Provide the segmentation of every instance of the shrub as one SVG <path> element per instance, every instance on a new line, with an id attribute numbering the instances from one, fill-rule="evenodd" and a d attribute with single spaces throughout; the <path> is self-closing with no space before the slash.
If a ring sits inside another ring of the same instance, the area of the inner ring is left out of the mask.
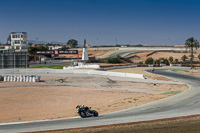
<path id="1" fill-rule="evenodd" d="M 162 63 L 167 64 L 165 65 L 169 65 L 169 63 L 168 59 L 164 58 L 160 58 L 159 60 L 159 64 Z"/>
<path id="2" fill-rule="evenodd" d="M 114 64 L 121 63 L 121 60 L 118 58 L 109 58 L 107 61 L 107 63 L 113 63 Z"/>
<path id="3" fill-rule="evenodd" d="M 198 58 L 200 61 L 200 55 L 199 53 Z"/>
<path id="4" fill-rule="evenodd" d="M 169 58 L 170 63 L 174 62 L 173 61 L 173 57 L 171 55 Z"/>
<path id="5" fill-rule="evenodd" d="M 177 64 L 178 63 L 178 59 L 175 59 L 175 63 Z"/>
<path id="6" fill-rule="evenodd" d="M 143 65 L 143 62 L 141 61 L 136 64 L 140 65 Z"/>
<path id="7" fill-rule="evenodd" d="M 153 64 L 154 61 L 152 57 L 148 57 L 150 58 L 146 58 L 145 63 L 146 64 Z"/>
<path id="8" fill-rule="evenodd" d="M 186 54 L 185 56 L 184 54 L 181 58 L 182 61 L 185 62 L 187 58 Z"/>

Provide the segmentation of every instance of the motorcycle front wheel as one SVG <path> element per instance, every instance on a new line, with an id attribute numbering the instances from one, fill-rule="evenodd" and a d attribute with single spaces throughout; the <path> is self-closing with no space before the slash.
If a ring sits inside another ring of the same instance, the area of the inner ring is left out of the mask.
<path id="1" fill-rule="evenodd" d="M 80 112 L 79 115 L 83 118 L 87 117 L 86 116 L 85 112 Z"/>
<path id="2" fill-rule="evenodd" d="M 94 116 L 94 117 L 98 117 L 98 112 L 94 110 L 92 111 Z"/>

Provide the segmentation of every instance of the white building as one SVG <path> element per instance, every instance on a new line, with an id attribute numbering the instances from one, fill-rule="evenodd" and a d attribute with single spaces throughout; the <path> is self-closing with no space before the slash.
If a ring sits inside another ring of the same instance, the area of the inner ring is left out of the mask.
<path id="1" fill-rule="evenodd" d="M 48 46 L 49 50 L 54 50 L 61 49 L 63 47 L 60 45 L 50 45 Z"/>
<path id="2" fill-rule="evenodd" d="M 13 49 L 14 49 L 18 51 L 27 51 L 28 49 L 28 43 L 27 36 L 27 32 L 11 32 L 8 38 L 7 42 L 10 43 L 10 48 Z"/>

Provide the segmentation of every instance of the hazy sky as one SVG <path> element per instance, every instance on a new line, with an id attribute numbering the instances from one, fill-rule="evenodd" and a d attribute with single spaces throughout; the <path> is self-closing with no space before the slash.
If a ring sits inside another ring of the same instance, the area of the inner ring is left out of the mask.
<path id="1" fill-rule="evenodd" d="M 119 43 L 120 44 L 150 44 L 157 45 L 184 44 L 186 39 L 192 36 L 198 40 L 200 40 L 200 0 L 0 0 L 0 42 L 5 42 L 10 32 L 19 31 L 24 31 L 28 33 L 28 40 L 36 40 L 35 37 L 39 37 L 39 41 L 52 41 L 67 42 L 70 38 L 77 39 L 81 45 L 85 37 L 89 44 L 98 45 L 96 44 L 106 45 Z"/>

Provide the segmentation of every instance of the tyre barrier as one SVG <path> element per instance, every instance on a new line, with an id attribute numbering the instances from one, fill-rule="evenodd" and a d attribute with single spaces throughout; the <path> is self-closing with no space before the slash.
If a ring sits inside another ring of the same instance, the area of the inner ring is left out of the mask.
<path id="1" fill-rule="evenodd" d="M 8 75 L 4 76 L 0 76 L 1 77 L 3 78 L 0 78 L 0 81 L 9 82 L 40 82 L 40 76 L 36 75 L 30 75 L 32 76 L 26 75 L 21 75 L 17 76 L 15 75 L 13 76 Z"/>

